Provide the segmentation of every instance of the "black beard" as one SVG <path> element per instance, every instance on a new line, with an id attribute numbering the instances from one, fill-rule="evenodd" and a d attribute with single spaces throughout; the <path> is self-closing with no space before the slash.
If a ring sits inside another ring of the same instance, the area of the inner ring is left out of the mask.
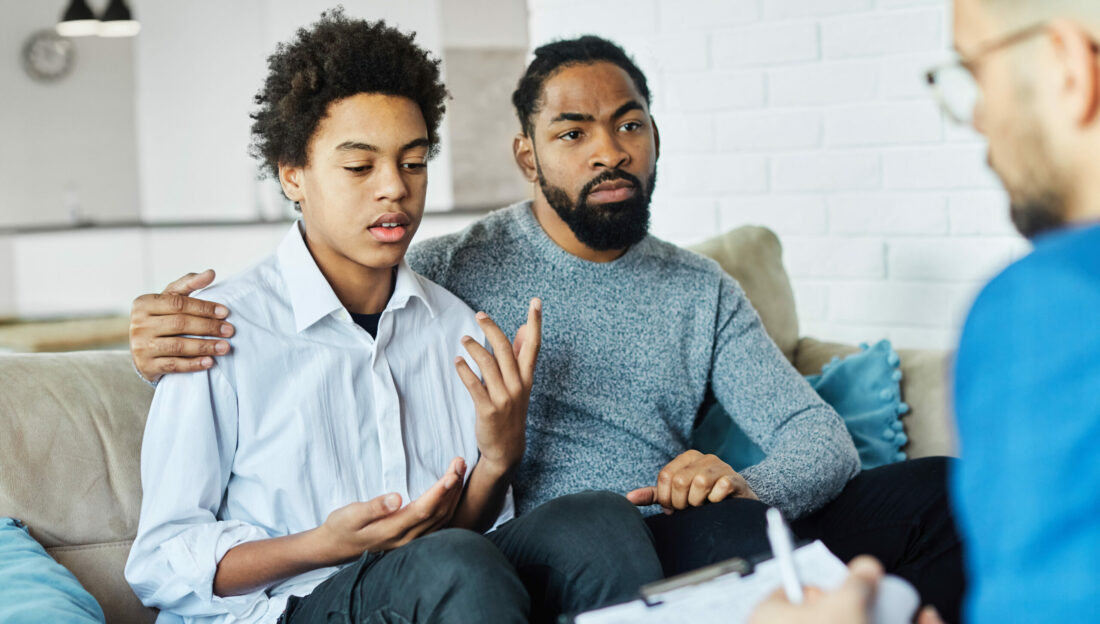
<path id="1" fill-rule="evenodd" d="M 616 169 L 604 171 L 585 185 L 574 202 L 563 188 L 550 185 L 545 178 L 539 165 L 538 179 L 541 190 L 548 203 L 568 226 L 581 243 L 597 251 L 619 250 L 628 248 L 638 243 L 647 235 L 650 217 L 649 207 L 655 183 L 656 170 L 650 175 L 645 186 L 634 176 L 624 171 Z M 593 206 L 587 204 L 587 197 L 595 186 L 618 178 L 631 182 L 636 190 L 635 195 L 624 201 Z"/>
<path id="2" fill-rule="evenodd" d="M 1055 193 L 1047 191 L 1036 196 L 1016 201 L 1011 206 L 1011 218 L 1016 228 L 1025 238 L 1032 239 L 1046 232 L 1064 227 L 1064 203 L 1061 197 Z"/>

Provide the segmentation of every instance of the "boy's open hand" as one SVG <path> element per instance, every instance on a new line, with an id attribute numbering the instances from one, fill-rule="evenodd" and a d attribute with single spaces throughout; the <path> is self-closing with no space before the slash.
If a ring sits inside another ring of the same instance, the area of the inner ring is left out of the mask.
<path id="1" fill-rule="evenodd" d="M 353 503 L 332 512 L 321 526 L 314 530 L 314 538 L 318 541 L 317 550 L 324 560 L 323 565 L 333 565 L 355 560 L 366 551 L 377 552 L 395 549 L 417 538 L 442 528 L 449 523 L 461 496 L 466 464 L 462 458 L 455 458 L 442 478 L 412 503 L 401 509 L 401 495 L 392 493 L 364 502 Z"/>
<path id="2" fill-rule="evenodd" d="M 223 305 L 187 296 L 198 289 L 206 287 L 213 282 L 215 275 L 212 269 L 197 274 L 190 273 L 169 284 L 162 293 L 141 295 L 133 301 L 129 331 L 130 348 L 135 366 L 145 378 L 151 381 L 159 380 L 166 373 L 195 371 L 209 369 L 213 364 L 213 357 L 229 352 L 229 344 L 225 339 L 233 335 L 235 328 L 224 320 L 230 312 Z M 181 337 L 184 335 L 209 336 L 220 340 Z"/>
<path id="3" fill-rule="evenodd" d="M 629 501 L 640 506 L 659 504 L 667 511 L 685 509 L 690 506 L 697 507 L 707 502 L 718 502 L 730 497 L 758 499 L 743 477 L 715 455 L 705 455 L 695 450 L 689 450 L 675 458 L 660 471 L 657 480 L 657 485 L 640 488 L 626 494 Z"/>
<path id="4" fill-rule="evenodd" d="M 530 301 L 526 323 L 517 331 L 514 341 L 510 342 L 501 329 L 483 312 L 477 313 L 477 320 L 493 349 L 491 353 L 471 337 L 464 337 L 463 344 L 480 369 L 484 381 L 478 378 L 464 358 L 458 357 L 455 361 L 457 371 L 473 399 L 477 413 L 476 436 L 481 457 L 478 462 L 500 474 L 506 474 L 518 465 L 525 451 L 526 418 L 535 367 L 541 343 L 542 303 L 536 298 Z"/>

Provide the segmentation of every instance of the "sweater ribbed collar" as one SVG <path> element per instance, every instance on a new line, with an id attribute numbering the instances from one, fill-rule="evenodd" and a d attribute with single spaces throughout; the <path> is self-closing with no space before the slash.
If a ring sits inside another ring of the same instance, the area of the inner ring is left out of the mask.
<path id="1" fill-rule="evenodd" d="M 645 254 L 645 250 L 651 244 L 652 236 L 648 234 L 643 240 L 629 248 L 622 256 L 610 262 L 594 262 L 576 256 L 566 251 L 551 239 L 539 223 L 534 214 L 531 199 L 511 205 L 508 209 L 512 217 L 511 221 L 520 232 L 543 257 L 557 266 L 591 272 L 610 272 L 631 266 Z"/>

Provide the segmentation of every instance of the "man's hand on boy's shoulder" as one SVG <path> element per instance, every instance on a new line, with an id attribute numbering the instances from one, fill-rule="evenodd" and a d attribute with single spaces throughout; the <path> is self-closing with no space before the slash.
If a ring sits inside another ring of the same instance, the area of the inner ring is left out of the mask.
<path id="1" fill-rule="evenodd" d="M 131 352 L 135 366 L 145 379 L 156 382 L 166 373 L 206 370 L 213 365 L 213 356 L 227 354 L 230 347 L 226 339 L 233 335 L 234 327 L 226 321 L 230 311 L 222 305 L 188 296 L 193 292 L 213 282 L 215 275 L 213 269 L 200 273 L 190 273 L 169 284 L 161 293 L 141 295 L 134 300 L 131 311 L 129 334 Z M 187 338 L 183 335 L 206 336 L 219 339 Z"/>

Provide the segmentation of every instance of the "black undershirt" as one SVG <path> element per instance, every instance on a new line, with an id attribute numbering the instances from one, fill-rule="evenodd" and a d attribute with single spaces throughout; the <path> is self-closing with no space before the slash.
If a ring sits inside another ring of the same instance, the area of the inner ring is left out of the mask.
<path id="1" fill-rule="evenodd" d="M 372 336 L 372 338 L 377 338 L 377 330 L 382 312 L 375 314 L 362 314 L 350 313 L 353 320 Z M 393 266 L 391 275 L 392 277 L 390 287 L 390 297 L 392 297 L 396 284 L 398 266 Z"/>
<path id="2" fill-rule="evenodd" d="M 359 325 L 370 334 L 372 338 L 376 338 L 377 330 L 380 318 L 382 313 L 372 314 L 361 314 L 351 313 L 351 316 L 355 323 Z"/>

